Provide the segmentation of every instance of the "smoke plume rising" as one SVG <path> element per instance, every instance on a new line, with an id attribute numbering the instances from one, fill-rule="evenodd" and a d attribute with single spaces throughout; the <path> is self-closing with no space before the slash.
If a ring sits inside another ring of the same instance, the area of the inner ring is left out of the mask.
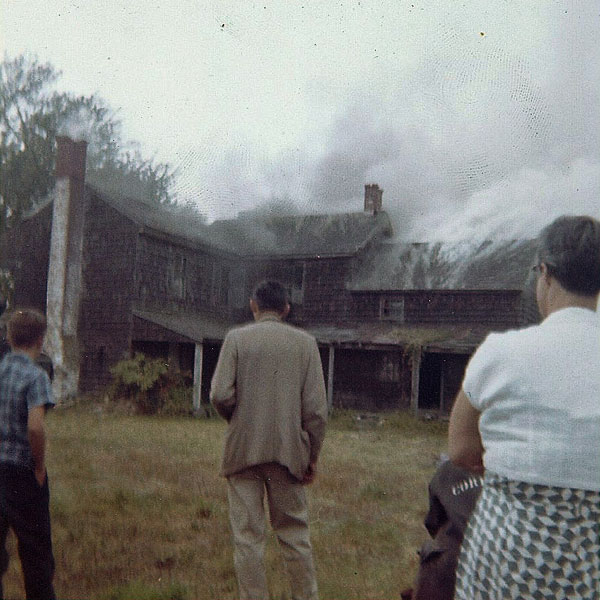
<path id="1" fill-rule="evenodd" d="M 321 128 L 319 139 L 307 139 L 277 156 L 261 150 L 260 140 L 248 139 L 232 144 L 233 138 L 210 144 L 210 152 L 191 150 L 179 166 L 183 176 L 179 192 L 186 188 L 210 216 L 232 217 L 238 211 L 281 200 L 295 204 L 300 212 L 341 212 L 362 210 L 364 183 L 377 182 L 384 190 L 383 207 L 391 214 L 398 237 L 407 241 L 439 241 L 530 238 L 559 213 L 585 213 L 600 217 L 600 142 L 595 110 L 600 96 L 599 23 L 594 7 L 558 3 L 526 8 L 511 15 L 509 6 L 482 9 L 483 3 L 470 2 L 450 14 L 441 12 L 431 21 L 421 43 L 419 57 L 407 64 L 389 65 L 387 78 L 354 88 L 328 126 Z M 191 183 L 191 173 L 202 172 L 202 189 Z"/>

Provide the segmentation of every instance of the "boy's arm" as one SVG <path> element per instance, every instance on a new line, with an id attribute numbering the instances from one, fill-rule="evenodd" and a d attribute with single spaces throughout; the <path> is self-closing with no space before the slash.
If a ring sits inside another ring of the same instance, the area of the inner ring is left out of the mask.
<path id="1" fill-rule="evenodd" d="M 28 438 L 33 458 L 35 477 L 41 487 L 44 483 L 46 475 L 45 464 L 45 448 L 46 444 L 45 425 L 45 416 L 47 409 L 53 407 L 54 403 L 50 381 L 46 372 L 40 369 L 38 375 L 32 382 L 28 389 L 27 395 L 28 417 Z"/>
<path id="2" fill-rule="evenodd" d="M 34 471 L 37 482 L 41 486 L 43 485 L 46 477 L 45 460 L 45 448 L 46 442 L 44 420 L 46 407 L 44 405 L 34 407 L 28 411 L 28 437 L 34 463 Z"/>

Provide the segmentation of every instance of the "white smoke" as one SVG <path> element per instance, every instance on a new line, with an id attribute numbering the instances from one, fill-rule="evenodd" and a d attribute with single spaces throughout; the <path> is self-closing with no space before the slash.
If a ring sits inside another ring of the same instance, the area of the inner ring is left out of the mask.
<path id="1" fill-rule="evenodd" d="M 579 158 L 562 168 L 522 168 L 508 178 L 473 193 L 462 205 L 445 210 L 441 207 L 425 216 L 416 224 L 413 233 L 415 239 L 441 240 L 454 241 L 463 239 L 476 240 L 503 240 L 519 238 L 526 239 L 535 237 L 543 226 L 563 214 L 586 214 L 600 219 L 600 164 L 585 158 Z"/>
<path id="2" fill-rule="evenodd" d="M 67 114 L 63 115 L 57 131 L 58 135 L 70 137 L 73 141 L 85 141 L 89 143 L 93 141 L 95 137 L 94 121 L 87 107 L 81 106 L 76 111 L 71 111 Z"/>
<path id="3" fill-rule="evenodd" d="M 600 25 L 595 3 L 492 3 L 482 0 L 470 0 L 459 4 L 424 3 L 404 12 L 397 4 L 385 6 L 386 21 L 372 22 L 378 11 L 366 8 L 343 14 L 349 31 L 355 19 L 368 31 L 383 35 L 389 47 L 378 43 L 378 62 L 356 74 L 349 53 L 345 64 L 337 50 L 330 53 L 339 75 L 330 82 L 320 77 L 310 88 L 315 97 L 339 108 L 327 126 L 310 129 L 310 136 L 278 154 L 263 149 L 260 138 L 238 137 L 233 118 L 231 130 L 219 132 L 180 158 L 180 189 L 200 204 L 201 210 L 214 218 L 233 217 L 239 211 L 283 199 L 296 205 L 301 212 L 361 211 L 365 183 L 377 182 L 384 190 L 383 207 L 390 213 L 399 239 L 410 241 L 532 238 L 550 220 L 562 213 L 598 215 L 600 131 L 595 118 L 600 98 Z M 256 41 L 254 25 L 233 7 L 228 33 L 241 43 Z M 289 21 L 281 18 L 268 22 L 274 36 L 289 34 Z M 292 9 L 299 30 L 316 14 Z M 315 26 L 319 32 L 333 25 L 333 15 Z M 417 23 L 416 13 L 430 15 L 411 31 L 405 23 Z M 366 51 L 370 42 L 356 39 L 355 51 Z"/>

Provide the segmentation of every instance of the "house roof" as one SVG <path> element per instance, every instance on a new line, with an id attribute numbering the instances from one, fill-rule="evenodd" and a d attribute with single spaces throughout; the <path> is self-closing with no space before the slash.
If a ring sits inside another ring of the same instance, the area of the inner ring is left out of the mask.
<path id="1" fill-rule="evenodd" d="M 212 241 L 225 246 L 247 256 L 297 257 L 320 256 L 341 256 L 354 254 L 376 237 L 386 237 L 392 235 L 392 227 L 388 214 L 382 211 L 375 214 L 365 213 L 320 214 L 275 216 L 271 215 L 243 215 L 236 219 L 214 221 L 209 228 Z"/>
<path id="2" fill-rule="evenodd" d="M 465 289 L 479 290 L 506 289 L 525 289 L 531 279 L 531 267 L 534 261 L 536 249 L 535 240 L 496 241 L 449 243 L 385 243 L 371 249 L 361 261 L 348 286 L 352 290 Z"/>
<path id="3" fill-rule="evenodd" d="M 226 333 L 232 326 L 232 322 L 227 320 L 221 319 L 211 315 L 199 313 L 166 313 L 150 311 L 133 310 L 133 314 L 137 317 L 152 323 L 177 334 L 199 343 L 205 340 L 220 340 L 224 339 Z"/>
<path id="4" fill-rule="evenodd" d="M 117 198 L 87 186 L 101 199 L 139 225 L 182 238 L 194 243 L 208 245 L 217 249 L 247 256 L 266 257 L 288 257 L 352 255 L 365 246 L 376 236 L 389 236 L 393 233 L 390 220 L 386 212 L 294 215 L 277 215 L 257 213 L 243 214 L 236 219 L 218 220 L 207 226 L 201 215 L 175 207 L 167 207 L 123 196 Z"/>
<path id="5" fill-rule="evenodd" d="M 210 238 L 207 225 L 202 215 L 190 209 L 173 206 L 166 206 L 153 202 L 147 202 L 126 196 L 116 196 L 99 191 L 95 187 L 88 185 L 93 194 L 113 208 L 137 224 L 197 243 L 210 244 Z"/>

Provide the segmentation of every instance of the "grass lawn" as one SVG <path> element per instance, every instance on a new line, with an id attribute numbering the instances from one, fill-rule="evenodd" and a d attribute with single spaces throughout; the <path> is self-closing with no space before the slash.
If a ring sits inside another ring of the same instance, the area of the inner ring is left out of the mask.
<path id="1" fill-rule="evenodd" d="M 124 416 L 81 408 L 59 409 L 48 415 L 48 464 L 56 571 L 55 586 L 59 598 L 224 600 L 236 598 L 236 588 L 228 521 L 225 482 L 218 474 L 225 423 L 221 420 Z M 322 600 L 399 598 L 399 590 L 411 585 L 417 566 L 416 551 L 426 536 L 422 521 L 427 509 L 427 484 L 435 468 L 436 459 L 446 446 L 446 425 L 441 423 L 419 421 L 406 414 L 385 415 L 383 424 L 361 428 L 349 413 L 332 418 L 322 453 L 318 479 L 309 489 L 312 538 Z M 287 583 L 274 535 L 270 535 L 267 553 L 267 570 L 273 599 L 290 598 Z M 11 565 L 4 579 L 6 597 L 24 598 L 15 541 L 12 535 L 8 537 Z"/>

